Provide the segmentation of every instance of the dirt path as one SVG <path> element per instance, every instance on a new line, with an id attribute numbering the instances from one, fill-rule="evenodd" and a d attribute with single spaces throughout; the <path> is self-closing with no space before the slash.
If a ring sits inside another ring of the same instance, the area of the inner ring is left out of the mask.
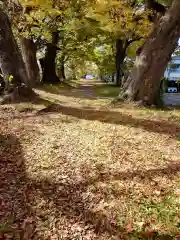
<path id="1" fill-rule="evenodd" d="M 47 99 L 56 103 L 60 103 L 67 106 L 70 105 L 70 106 L 83 107 L 103 107 L 101 106 L 106 105 L 117 95 L 119 91 L 120 90 L 112 85 L 108 85 L 97 80 L 81 80 L 75 85 L 77 86 L 73 88 L 65 87 L 53 87 L 43 88 L 43 89 L 38 91 L 38 92 L 42 97 Z"/>
<path id="2" fill-rule="evenodd" d="M 70 240 L 100 240 L 131 239 L 135 236 L 140 240 L 141 232 L 150 235 L 155 228 L 156 232 L 154 239 L 163 239 L 172 237 L 167 239 L 176 239 L 178 224 L 178 207 L 177 200 L 179 192 L 178 182 L 180 166 L 179 135 L 180 131 L 179 112 L 161 112 L 142 109 L 135 109 L 129 106 L 114 108 L 110 107 L 104 108 L 111 98 L 95 97 L 93 82 L 85 82 L 76 89 L 54 89 L 49 91 L 39 90 L 40 95 L 55 104 L 53 108 L 38 112 L 43 108 L 44 101 L 39 104 L 22 104 L 0 107 L 0 239 L 22 239 L 53 240 L 57 239 Z M 168 205 L 164 200 L 169 199 Z M 86 84 L 92 84 L 89 88 Z"/>

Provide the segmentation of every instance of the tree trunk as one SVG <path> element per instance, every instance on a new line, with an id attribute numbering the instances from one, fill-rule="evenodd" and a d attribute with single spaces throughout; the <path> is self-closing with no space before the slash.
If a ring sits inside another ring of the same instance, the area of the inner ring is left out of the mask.
<path id="1" fill-rule="evenodd" d="M 0 71 L 0 96 L 3 92 L 4 93 L 5 88 L 5 84 L 4 77 L 3 79 L 1 68 Z"/>
<path id="2" fill-rule="evenodd" d="M 140 101 L 145 105 L 156 105 L 160 86 L 162 77 L 173 52 L 175 50 L 180 34 L 180 16 L 179 12 L 180 6 L 180 0 L 174 0 L 172 6 L 166 13 L 163 17 L 160 18 L 149 37 L 147 39 L 142 48 L 141 52 L 139 56 L 137 56 L 135 66 L 132 71 L 128 78 L 123 87 L 124 91 L 124 96 L 128 98 L 129 100 Z"/>
<path id="3" fill-rule="evenodd" d="M 0 67 L 2 71 L 3 77 L 5 81 L 6 85 L 5 89 L 7 93 L 1 102 L 1 104 L 9 103 L 17 101 L 26 100 L 30 100 L 36 96 L 34 92 L 32 91 L 30 82 L 27 76 L 27 75 L 24 63 L 16 41 L 15 40 L 12 30 L 10 21 L 6 13 L 0 8 Z"/>
<path id="4" fill-rule="evenodd" d="M 53 84 L 60 83 L 60 81 L 56 73 L 56 59 L 57 49 L 57 45 L 59 38 L 59 32 L 57 31 L 52 33 L 52 42 L 49 44 L 47 46 L 45 57 L 43 61 L 43 75 L 42 82 L 44 83 L 48 83 Z"/>
<path id="5" fill-rule="evenodd" d="M 115 78 L 115 73 L 113 73 L 112 72 L 111 80 L 114 84 Z"/>
<path id="6" fill-rule="evenodd" d="M 30 83 L 27 76 L 23 60 L 17 44 L 14 38 L 12 31 L 11 24 L 5 12 L 0 8 L 0 67 L 5 80 L 9 82 L 11 76 L 12 76 L 11 81 L 11 83 L 14 87 L 21 86 L 23 82 L 25 84 L 29 87 Z"/>
<path id="7" fill-rule="evenodd" d="M 125 57 L 126 52 L 126 48 L 124 48 L 124 41 L 120 39 L 119 39 L 117 40 L 116 41 L 116 60 L 115 58 L 116 62 L 116 84 L 117 86 L 121 86 L 122 84 L 123 69 L 123 65 Z"/>
<path id="8" fill-rule="evenodd" d="M 34 87 L 40 84 L 40 79 L 39 66 L 38 66 L 36 54 L 37 50 L 36 45 L 33 41 L 33 40 L 22 37 L 20 39 L 22 52 L 23 58 L 25 64 L 26 70 L 28 77 L 31 82 L 31 86 Z"/>
<path id="9" fill-rule="evenodd" d="M 59 71 L 59 75 L 60 79 L 65 80 L 66 79 L 65 72 L 65 60 L 64 62 L 65 59 L 63 55 L 61 58 Z"/>

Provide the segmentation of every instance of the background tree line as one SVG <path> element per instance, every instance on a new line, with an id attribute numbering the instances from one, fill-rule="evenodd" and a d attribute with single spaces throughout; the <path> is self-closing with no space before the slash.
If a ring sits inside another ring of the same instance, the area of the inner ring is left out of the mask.
<path id="1" fill-rule="evenodd" d="M 121 87 L 121 97 L 136 101 L 140 101 L 144 104 L 148 105 L 157 104 L 157 98 L 163 74 L 173 52 L 177 46 L 180 33 L 180 14 L 178 11 L 180 4 L 178 0 L 169 1 L 139 0 L 113 0 L 103 1 L 89 0 L 85 1 L 81 0 L 77 1 L 73 0 L 69 1 L 55 0 L 48 1 L 34 0 L 11 0 L 3 3 L 0 9 L 0 67 L 6 84 L 4 89 L 5 99 L 11 100 L 20 96 L 27 97 L 33 95 L 33 88 L 43 83 L 54 84 L 60 83 L 64 81 L 66 77 L 76 78 L 80 77 L 88 72 L 93 72 L 100 76 L 116 74 L 116 85 Z M 42 71 L 42 77 L 40 74 L 37 55 L 39 59 Z M 134 64 L 130 68 L 128 63 L 133 59 Z M 128 75 L 126 72 L 128 67 Z"/>

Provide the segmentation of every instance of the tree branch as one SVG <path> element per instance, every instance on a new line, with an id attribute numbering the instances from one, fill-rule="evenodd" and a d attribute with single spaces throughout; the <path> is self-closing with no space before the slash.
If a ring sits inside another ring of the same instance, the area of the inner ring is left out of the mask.
<path id="1" fill-rule="evenodd" d="M 142 37 L 135 37 L 137 38 L 133 38 L 131 39 L 126 41 L 125 46 L 126 50 L 130 45 L 131 44 L 136 41 L 138 41 L 144 38 Z"/>

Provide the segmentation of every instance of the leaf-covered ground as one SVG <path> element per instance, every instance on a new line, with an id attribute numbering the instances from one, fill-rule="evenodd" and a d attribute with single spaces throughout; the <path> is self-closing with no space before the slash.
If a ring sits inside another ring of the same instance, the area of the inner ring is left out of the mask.
<path id="1" fill-rule="evenodd" d="M 37 91 L 43 99 L 38 104 L 26 103 L 0 107 L 0 239 L 71 240 L 86 240 L 149 239 L 178 239 L 179 235 L 180 219 L 179 207 L 180 191 L 179 179 L 180 175 L 180 111 L 159 111 L 151 109 L 134 108 L 133 106 L 120 104 L 115 106 L 109 104 L 111 97 L 117 92 L 112 88 L 90 82 L 80 82 L 78 88 L 62 87 L 47 87 Z"/>

